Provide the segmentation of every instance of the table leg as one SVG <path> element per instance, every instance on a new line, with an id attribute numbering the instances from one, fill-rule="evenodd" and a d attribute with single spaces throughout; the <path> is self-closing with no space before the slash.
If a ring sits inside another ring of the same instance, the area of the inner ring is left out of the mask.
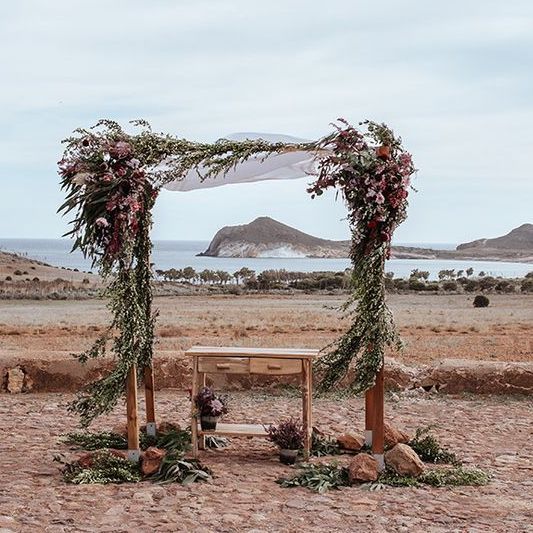
<path id="1" fill-rule="evenodd" d="M 308 367 L 308 371 L 307 375 L 308 381 L 308 422 L 309 444 L 309 452 L 311 452 L 312 442 L 313 421 L 312 412 L 313 388 L 313 384 L 312 361 L 310 360 L 307 361 Z"/>
<path id="2" fill-rule="evenodd" d="M 311 434 L 312 430 L 311 407 L 311 397 L 310 376 L 311 372 L 310 365 L 308 360 L 302 360 L 303 369 L 302 376 L 302 385 L 303 391 L 302 395 L 303 409 L 304 448 L 304 458 L 308 460 L 311 450 Z"/>
<path id="3" fill-rule="evenodd" d="M 206 387 L 206 373 L 204 372 L 198 372 L 198 375 L 199 381 L 202 385 L 202 387 Z M 205 436 L 201 435 L 198 440 L 198 448 L 201 450 L 205 450 Z"/>
<path id="4" fill-rule="evenodd" d="M 196 408 L 194 400 L 198 392 L 198 359 L 195 355 L 193 358 L 193 373 L 191 395 L 191 441 L 193 457 L 196 458 L 198 457 L 198 423 L 197 419 Z"/>

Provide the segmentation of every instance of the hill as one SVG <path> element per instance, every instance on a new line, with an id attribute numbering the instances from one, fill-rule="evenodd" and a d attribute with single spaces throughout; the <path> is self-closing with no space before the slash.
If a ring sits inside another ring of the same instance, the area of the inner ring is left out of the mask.
<path id="1" fill-rule="evenodd" d="M 461 244 L 457 246 L 457 251 L 473 249 L 508 250 L 533 251 L 533 224 L 524 224 L 512 230 L 506 235 L 495 238 L 488 238 L 480 239 L 470 242 Z"/>
<path id="2" fill-rule="evenodd" d="M 323 239 L 312 236 L 268 217 L 260 217 L 248 224 L 224 227 L 216 233 L 207 250 L 199 255 L 222 257 L 348 257 L 350 241 L 336 241 Z"/>
<path id="3" fill-rule="evenodd" d="M 217 257 L 298 257 L 344 258 L 348 257 L 351 241 L 338 241 L 323 239 L 308 234 L 268 217 L 260 217 L 248 224 L 224 227 L 217 232 L 205 252 L 198 255 Z M 456 250 L 437 250 L 425 248 L 398 246 L 392 246 L 392 257 L 396 259 L 454 259 L 527 262 L 533 262 L 533 224 L 525 224 L 502 237 L 491 239 L 483 239 L 459 245 Z"/>

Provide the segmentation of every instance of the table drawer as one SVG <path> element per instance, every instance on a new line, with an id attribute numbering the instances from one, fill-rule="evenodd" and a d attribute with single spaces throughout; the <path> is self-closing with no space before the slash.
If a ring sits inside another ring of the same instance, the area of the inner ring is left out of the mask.
<path id="1" fill-rule="evenodd" d="M 237 358 L 215 357 L 199 357 L 198 364 L 198 372 L 214 373 L 245 374 L 250 372 L 250 362 L 249 358 Z"/>
<path id="2" fill-rule="evenodd" d="M 260 358 L 256 359 L 252 358 L 250 361 L 250 372 L 256 374 L 284 375 L 291 374 L 300 374 L 302 371 L 302 361 L 299 359 L 289 359 L 267 358 Z"/>

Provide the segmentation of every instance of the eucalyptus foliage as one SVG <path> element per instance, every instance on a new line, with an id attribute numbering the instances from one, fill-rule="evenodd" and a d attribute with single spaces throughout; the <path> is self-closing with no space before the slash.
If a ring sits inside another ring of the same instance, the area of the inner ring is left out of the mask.
<path id="1" fill-rule="evenodd" d="M 142 478 L 138 464 L 117 456 L 105 450 L 98 450 L 94 455 L 92 459 L 92 463 L 90 467 L 83 467 L 78 462 L 68 463 L 63 461 L 59 456 L 54 459 L 62 464 L 61 472 L 65 481 L 69 483 L 78 484 L 93 484 L 97 483 L 102 484 L 130 482 L 139 482 Z"/>
<path id="2" fill-rule="evenodd" d="M 415 435 L 408 444 L 424 462 L 441 463 L 447 463 L 459 466 L 461 463 L 456 454 L 441 446 L 438 440 L 432 432 L 433 426 L 425 426 L 417 429 Z"/>
<path id="3" fill-rule="evenodd" d="M 422 485 L 428 485 L 436 487 L 455 486 L 479 486 L 488 484 L 492 476 L 483 470 L 476 467 L 469 467 L 455 466 L 428 470 L 417 477 L 400 475 L 388 468 L 381 472 L 377 481 L 359 485 L 364 489 L 371 490 L 379 490 L 387 486 L 394 487 L 418 487 Z M 305 487 L 317 492 L 322 493 L 330 489 L 338 489 L 351 485 L 349 478 L 348 468 L 334 463 L 330 463 L 301 465 L 298 472 L 292 477 L 278 479 L 277 483 L 284 487 Z"/>

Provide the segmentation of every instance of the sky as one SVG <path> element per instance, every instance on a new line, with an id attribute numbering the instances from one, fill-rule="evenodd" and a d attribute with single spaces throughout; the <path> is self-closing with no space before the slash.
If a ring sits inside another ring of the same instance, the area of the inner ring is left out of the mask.
<path id="1" fill-rule="evenodd" d="M 199 141 L 213 141 L 231 132 L 271 132 L 316 139 L 330 132 L 330 123 L 341 116 L 355 123 L 366 118 L 387 123 L 403 140 L 418 168 L 407 221 L 396 231 L 396 243 L 453 243 L 500 235 L 523 223 L 532 222 L 533 178 L 531 155 L 533 143 L 533 1 L 449 0 L 440 3 L 416 0 L 304 0 L 142 0 L 53 0 L 19 0 L 0 3 L 0 238 L 58 238 L 67 230 L 67 221 L 55 213 L 62 200 L 56 164 L 62 154 L 61 140 L 77 127 L 93 125 L 99 118 L 111 118 L 125 124 L 131 119 L 146 118 L 154 129 Z M 163 192 L 155 209 L 154 239 L 207 240 L 223 225 L 244 224 L 264 214 L 322 238 L 343 239 L 349 236 L 344 204 L 332 194 L 312 200 L 306 192 L 308 178 L 300 180 L 237 185 L 184 193 Z"/>

